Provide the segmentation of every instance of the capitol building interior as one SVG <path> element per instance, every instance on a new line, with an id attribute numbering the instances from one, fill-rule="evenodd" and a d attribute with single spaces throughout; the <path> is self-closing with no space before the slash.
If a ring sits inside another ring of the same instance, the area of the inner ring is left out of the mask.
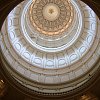
<path id="1" fill-rule="evenodd" d="M 100 0 L 0 0 L 0 100 L 100 100 Z"/>

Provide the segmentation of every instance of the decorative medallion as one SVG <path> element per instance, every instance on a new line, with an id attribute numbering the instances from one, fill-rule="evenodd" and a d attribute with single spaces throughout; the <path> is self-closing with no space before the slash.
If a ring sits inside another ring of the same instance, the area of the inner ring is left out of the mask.
<path id="1" fill-rule="evenodd" d="M 43 33 L 47 35 L 52 35 L 59 34 L 63 32 L 69 27 L 72 22 L 73 16 L 74 15 L 73 12 L 73 8 L 71 4 L 68 0 L 67 1 L 65 0 L 33 0 L 33 1 L 30 7 L 30 11 L 29 16 L 30 16 L 30 20 L 34 28 L 36 29 L 41 33 Z"/>

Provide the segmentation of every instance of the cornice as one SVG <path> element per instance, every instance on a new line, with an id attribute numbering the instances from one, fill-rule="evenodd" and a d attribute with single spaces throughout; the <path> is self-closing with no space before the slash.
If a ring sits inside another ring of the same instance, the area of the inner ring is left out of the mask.
<path id="1" fill-rule="evenodd" d="M 27 88 L 22 85 L 12 77 L 12 75 L 4 68 L 4 66 L 5 68 L 4 63 L 7 64 L 8 67 L 9 65 L 6 61 L 1 52 L 0 54 L 0 58 L 2 58 L 0 61 L 0 66 L 1 64 L 0 69 L 1 69 L 0 72 L 3 76 L 4 78 L 7 82 L 7 83 L 13 87 L 21 92 L 27 96 L 28 96 L 34 99 L 38 99 L 42 97 L 44 99 L 42 100 L 47 100 L 47 98 L 55 99 L 56 100 L 57 97 L 57 100 L 60 100 L 62 98 L 67 98 L 65 97 L 70 98 L 71 96 L 71 98 L 79 95 L 87 91 L 93 87 L 100 77 L 100 57 L 94 66 L 96 67 L 96 65 L 98 69 L 95 71 L 96 72 L 90 75 L 90 73 L 88 77 L 88 81 L 86 83 L 75 89 L 64 93 L 58 94 L 51 94 L 53 95 L 49 94 L 46 94 L 39 92 L 31 90 Z M 88 72 L 89 74 L 90 72 L 92 71 Z M 67 100 L 65 99 L 64 99 L 62 100 Z"/>

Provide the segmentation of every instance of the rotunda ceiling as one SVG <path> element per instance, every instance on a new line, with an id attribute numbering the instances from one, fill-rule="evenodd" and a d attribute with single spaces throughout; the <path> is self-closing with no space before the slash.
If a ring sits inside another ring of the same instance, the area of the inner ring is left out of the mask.
<path id="1" fill-rule="evenodd" d="M 47 35 L 51 35 L 60 34 L 67 28 L 68 28 L 69 24 L 71 24 L 73 15 L 73 9 L 71 3 L 67 0 L 68 1 L 64 0 L 41 0 L 43 1 L 38 0 L 34 0 L 34 2 L 32 3 L 30 8 L 29 11 L 30 12 L 29 15 L 31 22 L 36 29 L 41 33 L 43 33 Z"/>
<path id="2" fill-rule="evenodd" d="M 21 3 L 16 7 L 11 12 L 8 16 L 3 25 L 0 38 L 0 43 L 3 55 L 10 66 L 5 65 L 5 69 L 10 73 L 11 73 L 12 77 L 24 86 L 32 90 L 45 93 L 61 93 L 72 90 L 80 86 L 86 82 L 88 81 L 88 74 L 93 74 L 98 68 L 98 66 L 94 66 L 94 65 L 99 58 L 100 56 L 100 31 L 99 33 L 100 25 L 100 21 L 91 8 L 82 2 L 78 0 L 25 0 L 25 1 Z"/>

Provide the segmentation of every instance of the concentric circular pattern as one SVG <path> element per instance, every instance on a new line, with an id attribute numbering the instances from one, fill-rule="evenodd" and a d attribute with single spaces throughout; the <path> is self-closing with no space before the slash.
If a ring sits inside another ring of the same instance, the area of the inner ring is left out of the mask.
<path id="1" fill-rule="evenodd" d="M 34 28 L 35 27 L 40 33 L 43 33 L 47 35 L 53 35 L 57 34 L 61 33 L 60 34 L 65 31 L 72 22 L 72 18 L 74 14 L 73 13 L 73 8 L 71 4 L 68 0 L 33 0 L 32 4 L 31 4 L 29 16 L 32 24 Z"/>
<path id="2" fill-rule="evenodd" d="M 29 1 L 25 6 L 23 9 L 21 19 L 21 25 L 23 33 L 26 38 L 31 45 L 36 48 L 42 51 L 49 52 L 57 52 L 63 50 L 64 50 L 69 47 L 76 41 L 80 34 L 82 30 L 82 17 L 81 12 L 77 5 L 73 2 L 72 1 L 72 5 L 77 9 L 73 9 L 74 16 L 72 17 L 72 21 L 73 20 L 71 24 L 69 24 L 67 30 L 64 31 L 63 34 L 49 35 L 39 33 L 41 32 L 36 31 L 36 29 L 37 28 L 33 27 L 32 23 L 31 25 L 32 21 L 30 21 L 30 15 L 29 17 L 30 8 L 29 10 L 31 3 L 32 5 L 33 1 Z M 52 3 L 48 4 L 51 5 L 51 4 Z M 80 18 L 80 20 L 77 19 Z"/>
<path id="3" fill-rule="evenodd" d="M 98 68 L 98 66 L 94 66 L 94 65 L 99 58 L 100 56 L 100 31 L 99 33 L 100 25 L 100 21 L 95 14 L 92 9 L 87 6 L 87 5 L 80 1 L 78 1 L 70 0 L 70 2 L 66 0 L 37 0 L 35 1 L 31 0 L 27 0 L 17 6 L 9 15 L 6 20 L 2 28 L 2 33 L 4 33 L 0 35 L 0 40 L 1 48 L 5 58 L 10 65 L 10 67 L 6 66 L 5 64 L 5 68 L 12 76 L 15 79 L 24 86 L 28 88 L 29 89 L 34 90 L 39 92 L 50 93 L 60 93 L 69 91 L 75 89 L 88 81 L 88 74 L 93 74 Z M 59 22 L 60 16 L 61 18 L 63 11 L 65 15 L 69 13 L 69 16 L 66 15 L 64 20 L 62 19 L 60 24 L 55 24 L 55 28 L 50 26 L 50 22 L 54 23 L 55 21 Z M 44 21 L 41 21 L 41 17 L 42 19 L 49 23 L 44 25 L 38 24 L 40 23 L 44 24 Z M 62 29 L 64 29 L 64 31 L 62 34 Z M 46 34 L 42 33 L 44 32 L 48 32 Z M 55 35 L 56 30 L 58 33 Z M 48 27 L 50 29 L 48 29 L 44 27 Z M 68 28 L 65 26 L 68 25 Z M 71 21 L 70 23 L 70 19 L 71 17 Z M 53 35 L 50 34 L 53 33 Z M 63 9 L 62 11 L 60 10 Z M 66 20 L 68 19 L 69 21 Z"/>

